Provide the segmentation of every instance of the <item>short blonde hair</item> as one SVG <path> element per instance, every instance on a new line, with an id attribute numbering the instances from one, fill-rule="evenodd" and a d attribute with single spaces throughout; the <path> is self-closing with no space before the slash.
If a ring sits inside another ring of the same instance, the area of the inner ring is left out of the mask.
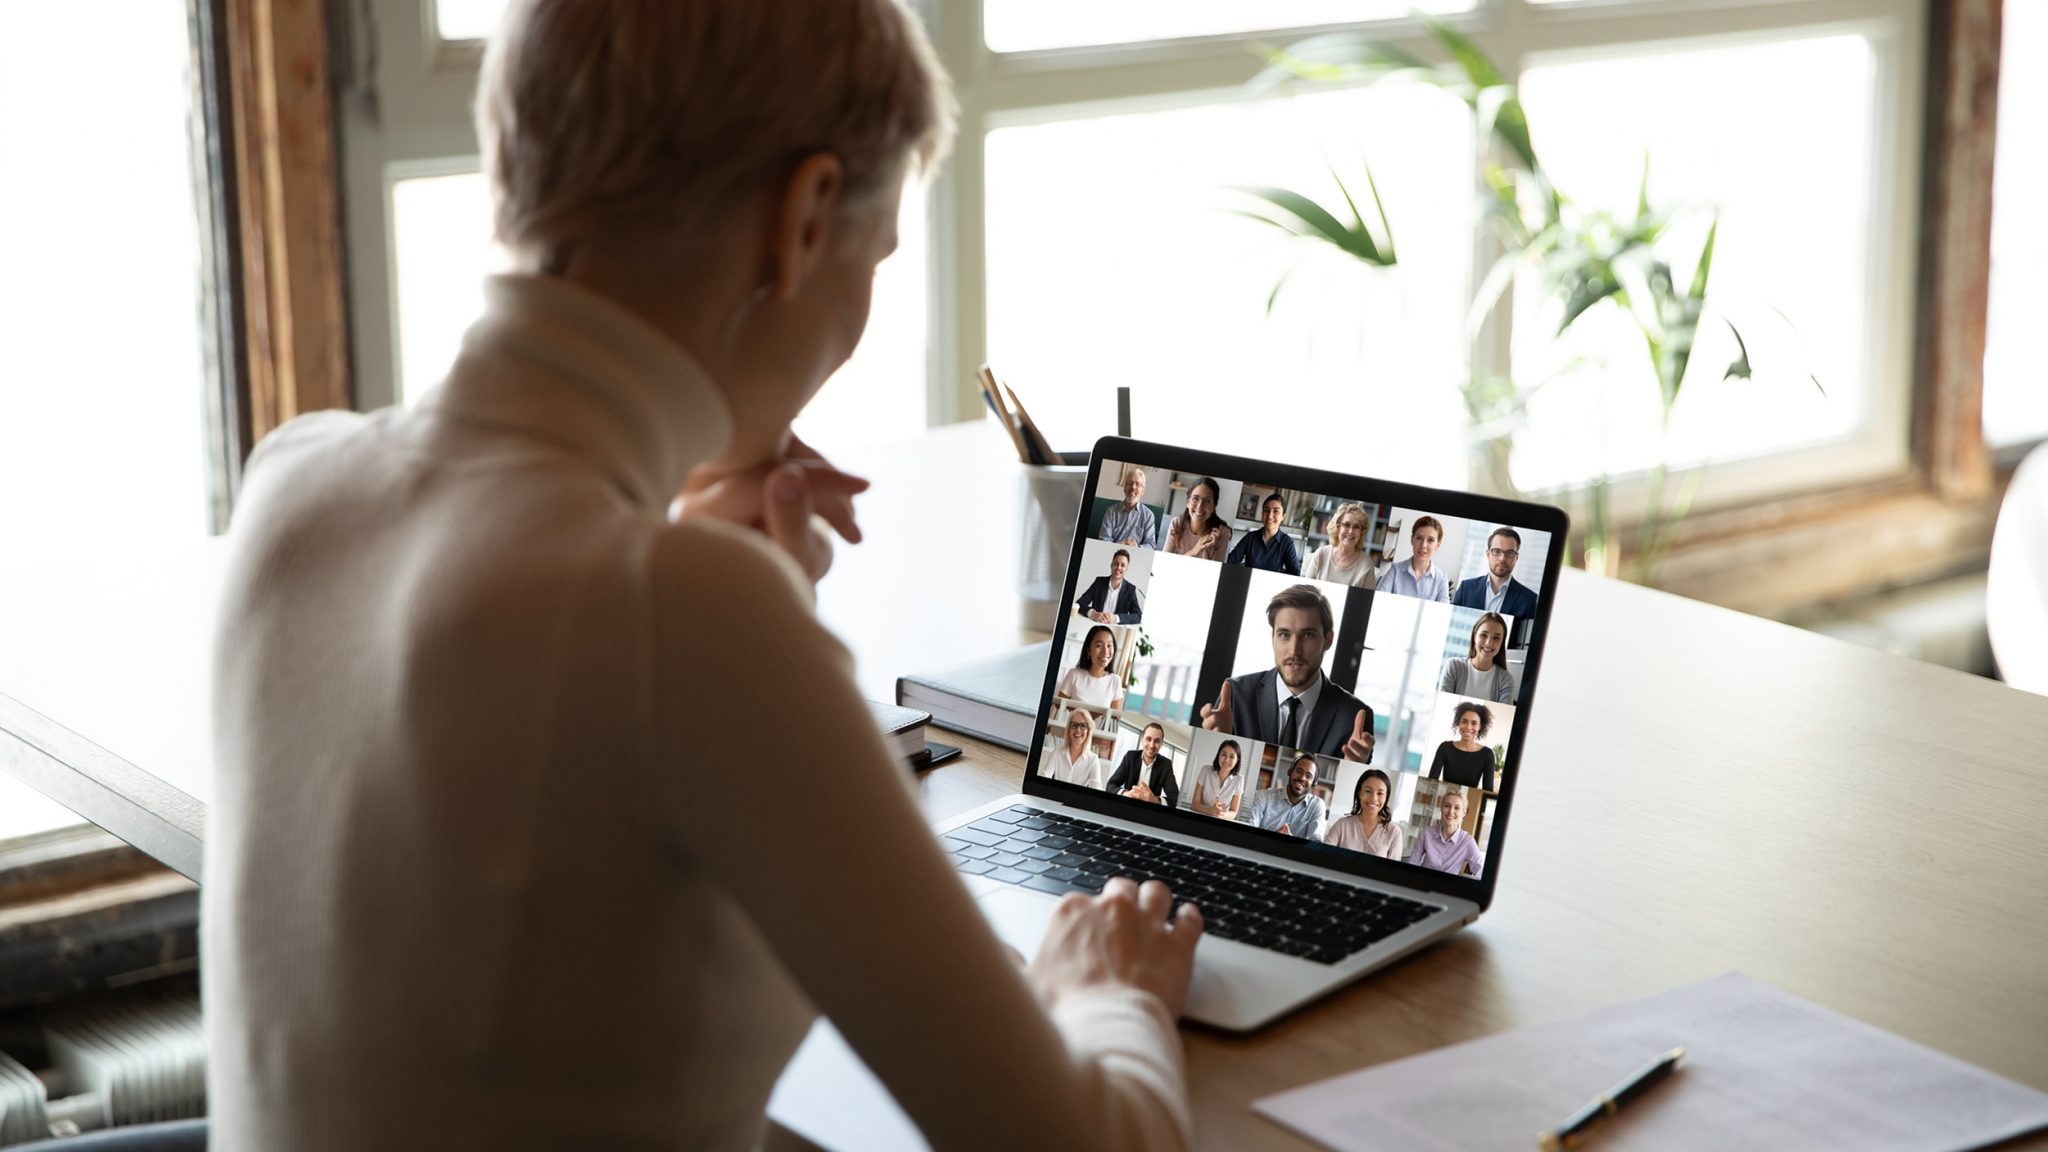
<path id="1" fill-rule="evenodd" d="M 1366 547 L 1366 536 L 1370 528 L 1371 518 L 1360 503 L 1348 502 L 1340 505 L 1332 515 L 1327 525 L 1327 535 L 1334 538 L 1336 534 L 1336 529 L 1346 515 L 1356 515 L 1359 521 L 1361 551 Z"/>
<path id="2" fill-rule="evenodd" d="M 950 145 L 955 109 L 949 84 L 918 21 L 898 0 L 514 0 L 485 53 L 475 109 L 484 167 L 491 181 L 496 237 L 523 263 L 552 263 L 565 245 L 597 232 L 685 238 L 744 195 L 784 178 L 809 154 L 829 151 L 844 164 L 848 207 L 858 207 L 897 189 L 888 186 L 907 160 L 928 173 Z"/>

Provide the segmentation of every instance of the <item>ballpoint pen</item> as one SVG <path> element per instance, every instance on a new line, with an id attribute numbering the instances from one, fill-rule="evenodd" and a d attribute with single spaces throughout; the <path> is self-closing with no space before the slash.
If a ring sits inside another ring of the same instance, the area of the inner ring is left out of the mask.
<path id="1" fill-rule="evenodd" d="M 1556 1131 L 1542 1134 L 1538 1145 L 1541 1152 L 1556 1152 L 1577 1147 L 1591 1130 L 1666 1077 L 1679 1066 L 1685 1055 L 1684 1047 L 1674 1048 L 1638 1070 L 1604 1095 L 1585 1106 L 1562 1124 Z"/>

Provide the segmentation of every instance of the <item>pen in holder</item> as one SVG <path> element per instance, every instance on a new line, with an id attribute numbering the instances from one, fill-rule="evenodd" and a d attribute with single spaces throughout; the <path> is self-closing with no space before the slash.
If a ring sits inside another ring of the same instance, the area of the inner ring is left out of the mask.
<path id="1" fill-rule="evenodd" d="M 1020 542 L 1018 580 L 1021 625 L 1028 630 L 1050 632 L 1058 618 L 1058 600 L 1064 588 L 1066 562 L 1085 499 L 1085 485 L 1089 456 L 1085 451 L 1060 453 L 1065 463 L 1057 465 L 1021 465 L 1022 533 Z"/>

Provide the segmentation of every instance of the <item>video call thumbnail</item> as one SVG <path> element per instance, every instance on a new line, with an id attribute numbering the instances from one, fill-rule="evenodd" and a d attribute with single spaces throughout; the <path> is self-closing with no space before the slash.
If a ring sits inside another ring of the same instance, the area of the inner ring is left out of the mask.
<path id="1" fill-rule="evenodd" d="M 1089 497 L 1075 598 L 1060 624 L 1055 699 L 1036 770 L 1041 777 L 1268 833 L 1471 877 L 1480 877 L 1534 636 L 1534 620 L 1551 539 L 1543 532 L 1229 478 L 1105 461 Z"/>

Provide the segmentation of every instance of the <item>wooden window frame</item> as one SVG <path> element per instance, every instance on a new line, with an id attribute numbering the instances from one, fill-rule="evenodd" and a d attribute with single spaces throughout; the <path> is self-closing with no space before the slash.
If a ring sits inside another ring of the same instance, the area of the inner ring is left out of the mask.
<path id="1" fill-rule="evenodd" d="M 1994 458 L 1982 429 L 1983 375 L 2003 0 L 1930 0 L 1914 391 L 1910 471 L 1897 477 L 1694 516 L 1685 522 L 1656 582 L 1668 591 L 1763 615 L 1785 615 L 1798 609 L 1986 567 L 1999 502 L 2021 450 Z M 1866 562 L 1870 554 L 1887 557 L 1881 566 Z"/>
<path id="2" fill-rule="evenodd" d="M 352 407 L 333 90 L 330 80 L 330 10 L 327 0 L 213 0 L 223 11 L 228 78 L 226 132 L 231 148 L 236 275 L 239 279 L 241 373 L 236 388 L 237 460 L 244 459 L 265 434 L 305 411 Z"/>
<path id="3" fill-rule="evenodd" d="M 351 406 L 347 340 L 326 0 L 190 0 L 195 114 L 204 129 L 194 141 L 195 180 L 202 185 L 201 322 L 204 357 L 215 386 L 208 391 L 209 500 L 215 532 L 225 531 L 239 487 L 242 465 L 262 436 L 303 411 Z M 0 846 L 0 925 L 25 942 L 92 938 L 92 969 L 73 983 L 142 978 L 120 950 L 143 936 L 161 940 L 165 974 L 196 965 L 196 885 L 101 831 L 84 825 Z M 0 973 L 0 1001 L 42 994 L 61 972 L 13 966 Z"/>

